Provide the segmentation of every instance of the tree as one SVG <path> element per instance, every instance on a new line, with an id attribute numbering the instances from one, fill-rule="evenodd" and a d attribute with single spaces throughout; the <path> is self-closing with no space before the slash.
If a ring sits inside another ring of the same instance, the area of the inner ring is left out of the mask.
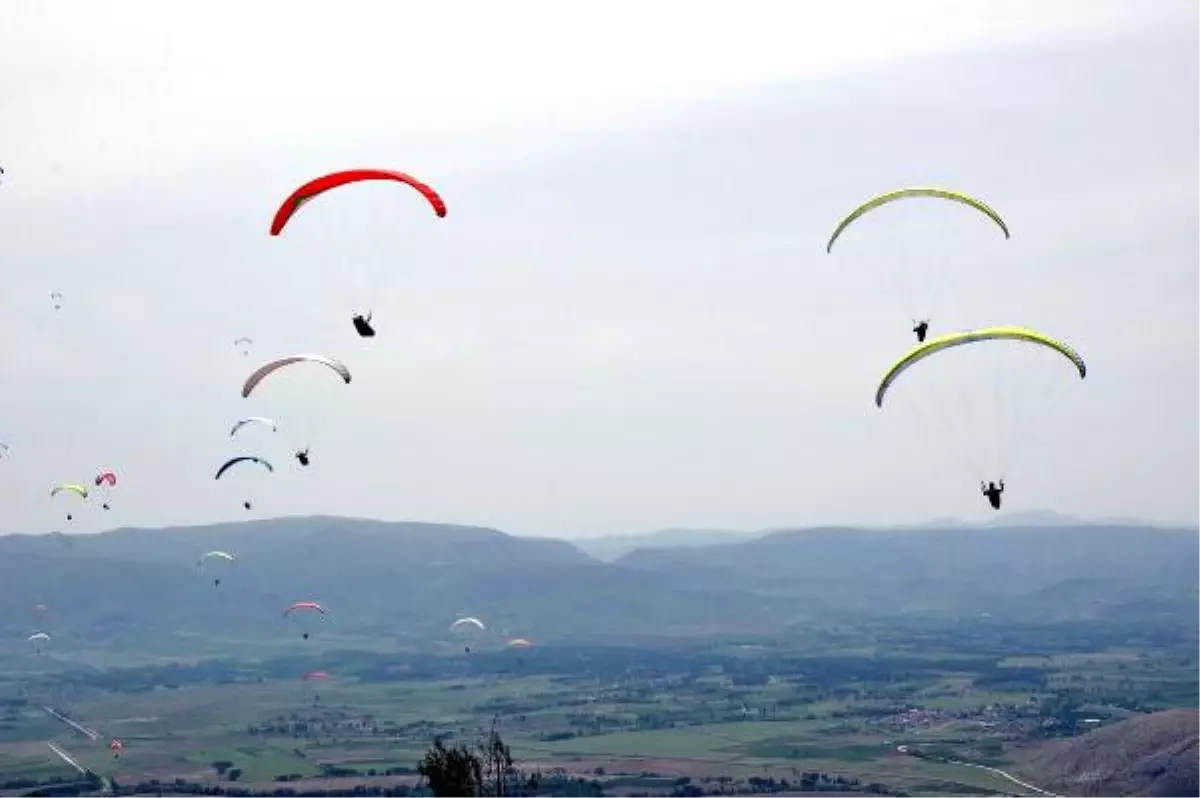
<path id="1" fill-rule="evenodd" d="M 495 719 L 485 743 L 481 747 L 483 766 L 483 780 L 480 785 L 485 789 L 482 794 L 492 796 L 504 796 L 509 794 L 508 787 L 511 781 L 519 780 L 519 775 L 514 767 L 510 749 L 503 741 L 495 728 Z"/>
<path id="2" fill-rule="evenodd" d="M 444 796 L 479 796 L 478 787 L 482 780 L 482 766 L 479 760 L 466 746 L 461 743 L 451 748 L 447 748 L 440 737 L 434 740 L 433 744 L 417 767 L 417 772 L 427 780 L 429 788 L 437 798 Z"/>
<path id="3" fill-rule="evenodd" d="M 471 747 L 461 743 L 448 748 L 441 738 L 436 738 L 417 769 L 426 780 L 434 796 L 500 796 L 521 795 L 538 789 L 541 774 L 535 773 L 527 776 L 514 765 L 510 749 L 495 728 L 496 721 L 493 717 L 492 727 L 486 735 L 481 731 Z"/>

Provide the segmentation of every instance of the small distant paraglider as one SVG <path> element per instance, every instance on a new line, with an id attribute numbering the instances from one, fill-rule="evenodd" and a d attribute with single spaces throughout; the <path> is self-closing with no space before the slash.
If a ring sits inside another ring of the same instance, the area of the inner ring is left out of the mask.
<path id="1" fill-rule="evenodd" d="M 114 472 L 106 469 L 102 471 L 95 477 L 94 482 L 95 486 L 103 491 L 104 499 L 101 506 L 105 510 L 110 510 L 111 508 L 108 502 L 107 495 L 110 490 L 117 484 L 117 479 Z"/>
<path id="2" fill-rule="evenodd" d="M 254 456 L 238 456 L 230 459 L 221 466 L 216 473 L 214 479 L 218 480 L 232 467 L 240 463 L 247 462 L 257 463 L 269 472 L 274 472 L 274 468 L 267 460 Z M 248 511 L 252 509 L 252 503 L 247 499 L 243 501 L 243 507 Z"/>
<path id="3" fill-rule="evenodd" d="M 60 310 L 63 302 L 63 293 L 55 291 L 50 293 L 50 299 L 54 309 L 56 310 Z"/>
<path id="4" fill-rule="evenodd" d="M 458 619 L 451 624 L 450 629 L 452 633 L 466 641 L 464 648 L 465 653 L 471 653 L 471 643 L 476 639 L 480 638 L 486 631 L 486 626 L 482 621 L 474 617 L 467 616 Z"/>
<path id="5" fill-rule="evenodd" d="M 327 615 L 328 611 L 317 602 L 309 601 L 300 601 L 292 604 L 284 611 L 283 616 L 284 618 L 294 622 L 294 614 L 300 611 L 313 612 L 319 613 L 318 618 Z M 302 638 L 306 640 L 310 638 L 310 631 L 306 628 L 302 633 Z"/>
<path id="6" fill-rule="evenodd" d="M 223 551 L 215 550 L 206 553 L 197 560 L 196 564 L 197 570 L 203 570 L 209 562 L 220 563 L 231 565 L 237 561 L 236 556 Z M 215 577 L 213 583 L 215 588 L 221 585 L 221 581 L 220 577 Z"/>
<path id="7" fill-rule="evenodd" d="M 83 485 L 72 483 L 63 483 L 53 487 L 50 493 L 50 497 L 53 498 L 61 493 L 66 492 L 78 496 L 81 501 L 87 499 L 89 494 L 87 488 Z M 69 511 L 66 516 L 67 521 L 73 521 L 73 514 Z"/>
<path id="8" fill-rule="evenodd" d="M 36 632 L 28 637 L 28 641 L 34 645 L 35 653 L 40 656 L 43 650 L 43 645 L 49 642 L 51 639 L 49 635 L 43 632 Z"/>
<path id="9" fill-rule="evenodd" d="M 116 738 L 112 738 L 109 745 L 109 748 L 113 755 L 113 759 L 119 759 L 123 753 L 123 745 L 122 741 Z"/>
<path id="10" fill-rule="evenodd" d="M 234 344 L 244 356 L 248 356 L 254 345 L 253 339 L 244 336 L 235 339 Z"/>

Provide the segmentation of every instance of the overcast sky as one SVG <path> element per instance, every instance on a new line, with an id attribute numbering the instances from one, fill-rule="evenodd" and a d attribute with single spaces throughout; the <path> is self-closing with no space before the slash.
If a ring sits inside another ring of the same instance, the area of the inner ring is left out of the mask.
<path id="1" fill-rule="evenodd" d="M 61 530 L 70 498 L 48 499 L 53 482 L 89 480 L 104 466 L 119 472 L 110 514 L 89 506 L 72 527 L 186 524 L 247 517 L 242 497 L 255 498 L 255 517 L 315 513 L 484 524 L 520 534 L 580 536 L 682 525 L 736 528 L 991 517 L 976 480 L 1004 470 L 1007 508 L 1196 522 L 1198 499 L 1198 248 L 1198 22 L 1195 2 L 566 3 L 62 2 L 6 2 L 0 33 L 0 325 L 0 438 L 11 447 L 2 461 L 0 532 Z M 993 361 L 945 357 L 944 367 L 907 373 L 882 411 L 871 401 L 878 378 L 913 342 L 910 317 L 926 312 L 937 331 L 994 324 L 1025 324 L 1073 344 L 1090 364 L 1087 380 L 1019 345 Z M 266 233 L 277 204 L 295 187 L 319 173 L 360 166 L 403 169 L 435 185 L 450 208 L 442 220 L 402 185 L 352 186 L 309 203 L 278 239 Z M 839 218 L 872 195 L 907 185 L 942 185 L 981 197 L 1008 220 L 1011 241 L 972 210 L 927 199 L 887 206 L 851 227 L 828 256 L 824 244 Z M 339 356 L 355 375 L 348 387 L 320 368 L 297 368 L 244 401 L 239 385 L 257 362 L 298 351 Z M 1010 415 L 1000 443 L 953 430 L 994 400 Z M 244 450 L 276 463 L 273 476 L 247 469 L 214 483 L 216 466 Z M 232 421 L 251 413 L 276 417 L 281 431 L 228 439 Z M 372 307 L 379 337 L 359 340 L 348 316 Z M 314 465 L 300 470 L 290 452 L 310 442 Z M 243 334 L 256 339 L 248 357 L 232 345 Z"/>

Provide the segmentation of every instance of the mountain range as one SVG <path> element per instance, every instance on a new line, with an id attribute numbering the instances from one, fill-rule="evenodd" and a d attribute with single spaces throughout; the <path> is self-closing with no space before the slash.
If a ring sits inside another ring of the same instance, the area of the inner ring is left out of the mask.
<path id="1" fill-rule="evenodd" d="M 883 530 L 840 528 L 781 530 L 750 537 L 716 530 L 701 544 L 634 548 L 605 563 L 563 540 L 515 537 L 493 529 L 422 523 L 400 523 L 329 517 L 298 517 L 239 523 L 160 529 L 120 529 L 86 536 L 14 535 L 0 538 L 0 649 L 22 649 L 34 628 L 47 630 L 64 650 L 140 646 L 200 652 L 269 645 L 289 631 L 281 612 L 294 601 L 318 601 L 330 611 L 318 633 L 329 644 L 390 646 L 445 639 L 447 625 L 462 614 L 484 618 L 495 634 L 550 640 L 599 639 L 616 636 L 773 635 L 873 620 L 922 618 L 1034 623 L 1165 620 L 1192 637 L 1196 631 L 1200 537 L 1197 530 L 1102 524 Z M 238 556 L 215 588 L 212 573 L 196 568 L 198 556 L 220 549 Z M 676 530 L 656 537 L 657 542 L 687 540 L 689 532 Z"/>

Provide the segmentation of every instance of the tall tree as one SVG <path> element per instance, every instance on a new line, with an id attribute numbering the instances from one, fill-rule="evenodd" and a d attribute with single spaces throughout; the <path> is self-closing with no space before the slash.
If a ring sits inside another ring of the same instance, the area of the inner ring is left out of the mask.
<path id="1" fill-rule="evenodd" d="M 430 789 L 437 798 L 444 796 L 476 796 L 480 794 L 478 789 L 482 782 L 482 766 L 480 760 L 462 743 L 448 749 L 441 738 L 436 738 L 417 768 L 418 773 L 425 778 Z"/>

